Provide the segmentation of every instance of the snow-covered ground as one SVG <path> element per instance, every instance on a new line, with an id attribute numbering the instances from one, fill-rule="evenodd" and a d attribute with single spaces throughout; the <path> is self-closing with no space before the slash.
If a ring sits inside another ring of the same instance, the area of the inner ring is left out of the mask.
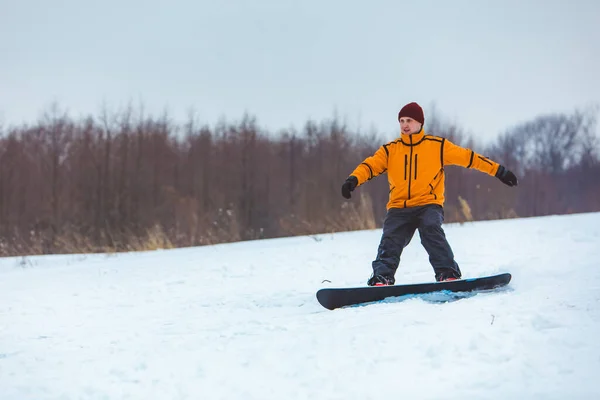
<path id="1" fill-rule="evenodd" d="M 385 398 L 440 399 L 600 399 L 600 311 L 600 213 L 448 225 L 444 226 L 465 278 L 509 271 L 514 275 L 508 289 L 447 302 L 441 296 L 423 296 L 330 311 L 319 306 L 314 295 L 320 286 L 362 286 L 368 277 L 380 236 L 379 230 L 260 241 L 134 254 L 12 258 L 0 260 L 0 399 L 378 399 Z M 403 256 L 396 283 L 431 281 L 434 275 L 417 234 Z"/>

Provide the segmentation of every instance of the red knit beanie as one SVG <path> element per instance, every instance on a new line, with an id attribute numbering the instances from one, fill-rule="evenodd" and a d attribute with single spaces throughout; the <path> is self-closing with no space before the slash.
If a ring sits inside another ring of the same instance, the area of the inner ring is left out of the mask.
<path id="1" fill-rule="evenodd" d="M 398 121 L 402 117 L 408 117 L 424 125 L 424 115 L 423 110 L 416 102 L 412 102 L 402 107 L 398 115 Z"/>

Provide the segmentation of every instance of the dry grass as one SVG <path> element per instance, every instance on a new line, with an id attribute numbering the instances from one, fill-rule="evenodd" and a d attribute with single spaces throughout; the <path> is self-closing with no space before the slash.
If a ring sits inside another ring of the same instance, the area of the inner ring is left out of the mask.
<path id="1" fill-rule="evenodd" d="M 371 197 L 366 193 L 362 192 L 356 202 L 346 202 L 342 204 L 342 211 L 338 218 L 329 220 L 330 231 L 333 232 L 360 230 L 368 230 L 377 228 Z"/>
<path id="2" fill-rule="evenodd" d="M 134 236 L 130 238 L 130 242 L 126 245 L 129 251 L 149 251 L 163 249 L 170 249 L 175 248 L 168 236 L 160 225 L 156 225 L 146 231 L 146 235 L 144 237 L 138 238 Z"/>
<path id="3" fill-rule="evenodd" d="M 375 229 L 377 226 L 371 198 L 367 193 L 361 193 L 360 196 L 357 195 L 350 201 L 342 203 L 340 208 L 330 213 L 323 219 L 314 221 L 308 221 L 293 215 L 288 216 L 279 220 L 279 224 L 281 228 L 287 235 L 294 236 L 307 235 L 323 233 L 330 233 L 347 231 Z"/>
<path id="4" fill-rule="evenodd" d="M 168 249 L 176 247 L 161 226 L 157 225 L 147 230 L 143 236 L 137 236 L 132 234 L 120 235 L 120 239 L 113 239 L 112 235 L 102 232 L 94 237 L 82 234 L 74 230 L 70 232 L 64 232 L 58 235 L 42 234 L 33 232 L 26 238 L 15 236 L 10 241 L 4 240 L 0 242 L 0 256 L 7 257 L 52 254 L 65 254 L 114 253 L 126 251 L 147 251 L 161 249 Z"/>
<path id="5" fill-rule="evenodd" d="M 53 248 L 60 249 L 60 253 L 75 254 L 104 252 L 109 253 L 115 252 L 115 249 L 110 246 L 99 246 L 98 244 L 94 244 L 91 238 L 78 233 L 68 233 L 57 236 L 54 240 Z"/>
<path id="6" fill-rule="evenodd" d="M 462 219 L 461 223 L 474 221 L 473 220 L 473 218 L 470 206 L 466 200 L 460 196 L 458 198 L 460 206 L 460 210 L 462 215 Z"/>
<path id="7" fill-rule="evenodd" d="M 180 247 L 206 245 L 266 238 L 262 229 L 252 232 L 241 232 L 236 214 L 229 210 L 220 210 L 212 218 L 168 230 L 159 224 L 140 232 L 124 231 L 117 234 L 107 231 L 85 234 L 74 228 L 63 227 L 63 231 L 59 234 L 32 231 L 25 237 L 16 234 L 11 239 L 0 238 L 0 257 L 52 254 L 67 254 L 114 253 L 126 251 L 148 251 Z M 291 215 L 279 219 L 280 236 L 294 236 L 376 229 L 379 225 L 376 219 L 371 198 L 368 193 L 363 192 L 326 213 L 323 218 L 314 217 L 310 220 Z M 445 210 L 447 222 L 455 222 L 462 223 L 475 221 L 471 208 L 467 200 L 459 195 L 457 204 L 446 205 Z M 519 218 L 513 208 L 506 207 L 493 214 L 486 215 L 487 219 L 498 219 Z"/>

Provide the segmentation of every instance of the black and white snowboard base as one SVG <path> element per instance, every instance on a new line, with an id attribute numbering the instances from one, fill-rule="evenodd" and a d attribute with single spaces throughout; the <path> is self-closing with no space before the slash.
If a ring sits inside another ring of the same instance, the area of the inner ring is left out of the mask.
<path id="1" fill-rule="evenodd" d="M 511 274 L 507 273 L 503 273 L 498 275 L 450 281 L 387 286 L 342 288 L 324 288 L 319 290 L 316 294 L 317 299 L 322 306 L 331 310 L 342 307 L 366 303 L 380 301 L 392 297 L 447 291 L 448 292 L 466 292 L 488 290 L 505 286 L 511 281 Z"/>

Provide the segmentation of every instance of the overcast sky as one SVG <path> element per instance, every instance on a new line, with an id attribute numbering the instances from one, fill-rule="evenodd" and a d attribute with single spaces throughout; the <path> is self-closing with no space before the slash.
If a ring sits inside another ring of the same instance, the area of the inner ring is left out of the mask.
<path id="1" fill-rule="evenodd" d="M 214 125 L 221 117 L 237 120 L 245 111 L 257 117 L 259 125 L 274 130 L 292 126 L 301 127 L 309 118 L 319 120 L 333 116 L 335 111 L 354 129 L 368 130 L 372 127 L 388 136 L 397 134 L 397 112 L 402 105 L 415 100 L 425 108 L 425 120 L 433 105 L 446 117 L 487 142 L 506 129 L 542 113 L 567 111 L 600 103 L 600 0 L 530 0 L 376 1 L 278 0 L 220 1 L 176 0 L 94 1 L 72 0 L 0 0 L 0 119 L 5 125 L 34 121 L 55 101 L 73 117 L 98 113 L 103 103 L 114 109 L 143 102 L 147 111 L 157 115 L 166 109 L 176 119 L 183 119 L 193 107 L 201 121 Z"/>

